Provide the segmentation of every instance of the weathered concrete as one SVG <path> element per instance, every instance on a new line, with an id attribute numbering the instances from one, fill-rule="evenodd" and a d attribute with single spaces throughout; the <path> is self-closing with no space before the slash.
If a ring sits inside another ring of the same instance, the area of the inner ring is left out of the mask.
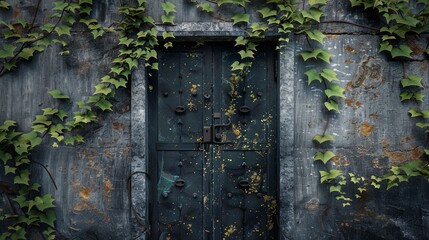
<path id="1" fill-rule="evenodd" d="M 311 140 L 314 135 L 322 133 L 327 119 L 323 104 L 324 98 L 321 85 L 308 86 L 304 72 L 313 67 L 322 68 L 321 63 L 304 63 L 298 53 L 311 47 L 303 36 L 292 36 L 289 44 L 279 52 L 279 108 L 280 228 L 280 239 L 427 239 L 429 224 L 429 190 L 426 180 L 415 179 L 393 190 L 369 190 L 360 200 L 354 200 L 351 207 L 343 208 L 326 185 L 320 184 L 318 170 L 326 170 L 327 166 L 313 161 L 313 155 L 318 149 Z M 59 188 L 55 190 L 49 177 L 39 165 L 31 165 L 33 179 L 41 183 L 43 193 L 54 193 L 56 200 L 57 228 L 62 237 L 79 239 L 148 239 L 148 180 L 146 176 L 147 154 L 146 81 L 144 67 L 140 68 L 133 73 L 130 89 L 121 89 L 115 98 L 116 102 L 112 113 L 100 113 L 100 121 L 82 130 L 87 143 L 73 147 L 63 146 L 53 150 L 48 140 L 34 152 L 33 159 L 47 166 Z M 319 28 L 329 34 L 324 46 L 333 53 L 331 66 L 338 75 L 339 83 L 346 88 L 345 99 L 340 102 L 341 114 L 331 114 L 328 132 L 334 135 L 336 140 L 331 146 L 339 156 L 329 166 L 368 177 L 386 172 L 390 166 L 420 157 L 426 136 L 415 126 L 416 120 L 408 117 L 407 110 L 413 106 L 429 106 L 428 98 L 421 104 L 399 102 L 400 81 L 404 74 L 415 72 L 423 77 L 425 88 L 429 87 L 428 61 L 421 51 L 427 44 L 426 40 L 409 39 L 418 55 L 403 64 L 378 53 L 379 36 L 372 35 L 379 23 L 377 16 L 370 16 L 358 9 L 351 9 L 347 1 L 335 0 L 325 7 L 326 18 Z M 18 122 L 20 130 L 29 130 L 35 114 L 41 113 L 42 108 L 61 105 L 71 112 L 76 109 L 73 102 L 84 100 L 93 92 L 94 86 L 108 70 L 115 51 L 115 37 L 111 36 L 95 41 L 88 35 L 77 31 L 73 33 L 70 57 L 57 56 L 58 48 L 50 48 L 30 61 L 21 64 L 18 71 L 4 75 L 0 80 L 0 121 L 12 119 Z M 158 26 L 159 30 L 174 31 L 178 41 L 214 39 L 228 41 L 244 33 L 243 29 L 199 11 L 187 1 L 173 0 L 177 5 L 176 26 Z M 105 27 L 119 18 L 115 13 L 120 1 L 95 1 L 94 15 Z M 34 1 L 15 1 L 13 6 L 20 9 L 14 14 L 0 12 L 2 19 L 19 16 L 29 17 L 34 11 Z M 54 101 L 46 92 L 52 89 L 60 89 L 71 97 L 72 101 Z M 149 1 L 149 8 L 158 22 L 162 12 L 159 1 Z M 53 1 L 42 1 L 42 14 L 47 14 Z M 235 10 L 225 8 L 227 17 Z M 258 19 L 258 14 L 252 11 L 252 19 Z M 351 185 L 347 190 L 353 195 L 355 191 Z M 0 173 L 0 179 L 9 180 Z M 130 182 L 131 193 L 127 190 Z"/>

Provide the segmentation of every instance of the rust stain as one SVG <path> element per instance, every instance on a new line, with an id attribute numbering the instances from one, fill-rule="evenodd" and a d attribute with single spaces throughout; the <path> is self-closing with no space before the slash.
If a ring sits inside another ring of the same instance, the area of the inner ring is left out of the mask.
<path id="1" fill-rule="evenodd" d="M 84 200 L 89 200 L 89 199 L 91 195 L 91 190 L 87 187 L 83 187 L 79 192 L 79 196 Z"/>
<path id="2" fill-rule="evenodd" d="M 349 59 L 347 59 L 343 62 L 348 65 L 352 63 L 353 62 Z"/>
<path id="3" fill-rule="evenodd" d="M 423 154 L 423 153 L 420 148 L 416 147 L 411 150 L 410 151 L 410 155 L 411 159 L 419 159 Z"/>
<path id="4" fill-rule="evenodd" d="M 105 149 L 104 152 L 104 157 L 105 155 L 108 159 L 112 160 L 115 158 L 113 156 L 108 149 Z"/>
<path id="5" fill-rule="evenodd" d="M 338 38 L 338 35 L 328 34 L 326 36 L 327 39 L 332 40 Z"/>
<path id="6" fill-rule="evenodd" d="M 423 152 L 419 147 L 415 146 L 414 146 L 410 149 L 404 149 L 400 150 L 392 151 L 389 150 L 389 144 L 386 139 L 382 139 L 382 147 L 383 151 L 385 154 L 391 161 L 396 162 L 402 162 L 410 160 L 416 160 L 420 158 L 422 156 Z"/>
<path id="7" fill-rule="evenodd" d="M 305 208 L 309 210 L 316 210 L 319 206 L 319 199 L 317 198 L 312 198 L 307 202 L 305 204 Z"/>
<path id="8" fill-rule="evenodd" d="M 73 206 L 73 210 L 79 212 L 83 211 L 84 210 L 92 210 L 96 209 L 95 205 L 89 202 L 88 202 L 84 201 L 86 202 L 81 202 Z"/>
<path id="9" fill-rule="evenodd" d="M 344 48 L 345 51 L 350 54 L 356 54 L 356 53 L 355 49 L 350 46 L 351 45 L 346 45 Z"/>
<path id="10" fill-rule="evenodd" d="M 104 191 L 106 193 L 108 193 L 112 191 L 113 189 L 113 185 L 109 179 L 105 178 L 103 181 L 105 186 Z"/>
<path id="11" fill-rule="evenodd" d="M 379 118 L 379 114 L 376 112 L 372 113 L 370 113 L 369 116 L 371 119 L 378 119 Z"/>
<path id="12" fill-rule="evenodd" d="M 361 128 L 360 133 L 364 136 L 368 136 L 373 132 L 375 125 L 372 125 L 365 121 L 364 121 L 361 126 Z"/>
<path id="13" fill-rule="evenodd" d="M 125 127 L 126 126 L 122 123 L 118 122 L 114 122 L 112 123 L 113 129 L 114 129 L 118 131 L 123 131 Z"/>
<path id="14" fill-rule="evenodd" d="M 357 108 L 360 108 L 362 105 L 363 104 L 359 101 L 356 101 L 355 104 Z"/>
<path id="15" fill-rule="evenodd" d="M 427 49 L 420 46 L 416 43 L 416 41 L 409 39 L 407 41 L 407 45 L 411 48 L 412 52 L 412 55 L 421 55 L 425 53 L 426 50 Z"/>
<path id="16" fill-rule="evenodd" d="M 345 104 L 349 107 L 351 107 L 354 101 L 354 99 L 345 99 Z"/>

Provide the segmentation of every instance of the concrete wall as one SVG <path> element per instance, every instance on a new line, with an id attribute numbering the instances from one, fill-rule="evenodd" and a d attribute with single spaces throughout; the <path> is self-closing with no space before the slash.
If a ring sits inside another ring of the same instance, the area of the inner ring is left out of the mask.
<path id="1" fill-rule="evenodd" d="M 425 180 L 415 179 L 389 191 L 372 189 L 360 199 L 353 202 L 351 207 L 343 208 L 330 192 L 327 186 L 320 183 L 318 170 L 326 170 L 327 166 L 312 161 L 316 149 L 311 140 L 314 135 L 322 133 L 326 120 L 323 104 L 323 93 L 318 86 L 307 86 L 304 72 L 314 66 L 303 62 L 297 53 L 310 47 L 303 35 L 292 36 L 287 47 L 279 52 L 280 110 L 280 209 L 281 239 L 429 239 L 429 185 Z M 34 152 L 33 159 L 46 165 L 59 188 L 55 190 L 49 177 L 39 165 L 31 165 L 33 179 L 41 184 L 43 193 L 53 193 L 56 199 L 57 229 L 64 238 L 77 239 L 144 239 L 148 231 L 146 189 L 147 180 L 144 173 L 146 169 L 146 82 L 144 68 L 139 68 L 134 74 L 128 89 L 122 89 L 117 94 L 113 112 L 100 113 L 99 121 L 83 130 L 86 143 L 72 147 L 62 146 L 53 150 L 47 140 Z M 320 28 L 328 34 L 324 47 L 334 54 L 331 65 L 345 90 L 346 99 L 340 103 L 341 114 L 332 115 L 328 131 L 337 138 L 331 147 L 340 155 L 332 164 L 345 171 L 355 172 L 365 176 L 384 173 L 389 167 L 418 157 L 426 140 L 424 135 L 414 125 L 416 121 L 407 115 L 411 103 L 399 103 L 400 81 L 404 72 L 415 72 L 424 77 L 423 84 L 428 87 L 428 61 L 421 55 L 404 63 L 390 60 L 378 52 L 379 36 L 373 34 L 374 30 L 364 26 L 376 26 L 378 16 L 370 16 L 350 7 L 347 1 L 331 0 L 325 9 L 326 17 Z M 21 64 L 18 71 L 0 77 L 0 122 L 9 119 L 17 121 L 21 130 L 28 130 L 35 115 L 41 113 L 42 108 L 60 105 L 73 112 L 74 102 L 87 98 L 93 91 L 94 86 L 108 70 L 110 62 L 115 55 L 115 36 L 108 36 L 100 40 L 92 40 L 90 35 L 77 30 L 71 39 L 71 55 L 64 57 L 57 55 L 58 50 L 53 46 L 30 61 Z M 243 29 L 198 11 L 187 1 L 174 0 L 177 6 L 176 26 L 159 26 L 160 30 L 174 31 L 177 38 L 189 40 L 211 37 L 227 41 L 233 36 L 243 34 Z M 95 1 L 94 16 L 105 26 L 119 18 L 115 13 L 120 1 Z M 14 12 L 0 11 L 0 19 L 23 17 L 28 19 L 35 10 L 33 1 L 18 1 L 13 1 Z M 51 89 L 60 89 L 71 97 L 71 101 L 53 101 L 46 92 Z M 158 20 L 161 13 L 160 1 L 149 1 L 149 9 Z M 49 12 L 51 1 L 43 1 L 39 22 Z M 416 51 L 427 46 L 424 40 L 413 41 Z M 352 25 L 328 20 L 345 20 L 356 24 Z M 11 180 L 6 178 L 0 173 L 0 180 Z M 428 106 L 429 100 L 425 99 L 423 106 Z M 258 19 L 253 11 L 251 19 Z"/>

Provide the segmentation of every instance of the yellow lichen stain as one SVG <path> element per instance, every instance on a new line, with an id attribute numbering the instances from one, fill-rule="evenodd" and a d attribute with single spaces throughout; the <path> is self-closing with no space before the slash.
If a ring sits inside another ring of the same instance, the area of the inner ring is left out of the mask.
<path id="1" fill-rule="evenodd" d="M 361 126 L 361 128 L 360 132 L 363 136 L 367 137 L 368 136 L 373 132 L 375 125 L 372 125 L 365 121 L 364 121 Z"/>
<path id="2" fill-rule="evenodd" d="M 113 185 L 109 179 L 105 178 L 103 181 L 105 186 L 104 191 L 106 193 L 108 193 L 113 190 Z"/>
<path id="3" fill-rule="evenodd" d="M 196 94 L 198 90 L 198 85 L 194 84 L 192 84 L 190 90 L 190 91 L 192 94 Z"/>
<path id="4" fill-rule="evenodd" d="M 225 230 L 223 240 L 225 240 L 229 237 L 236 231 L 237 231 L 237 229 L 235 225 L 231 225 L 225 228 Z"/>
<path id="5" fill-rule="evenodd" d="M 240 139 L 241 137 L 241 128 L 240 124 L 232 124 L 232 131 L 236 136 L 237 139 Z"/>
<path id="6" fill-rule="evenodd" d="M 83 187 L 79 192 L 79 196 L 84 200 L 89 200 L 89 199 L 91 195 L 91 190 L 87 187 Z"/>

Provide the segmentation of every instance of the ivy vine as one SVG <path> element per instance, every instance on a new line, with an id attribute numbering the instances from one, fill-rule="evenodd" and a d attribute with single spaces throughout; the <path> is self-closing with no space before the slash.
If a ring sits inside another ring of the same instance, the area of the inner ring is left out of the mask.
<path id="1" fill-rule="evenodd" d="M 76 132 L 97 120 L 97 111 L 112 111 L 112 100 L 117 89 L 126 87 L 133 71 L 138 68 L 141 60 L 146 68 L 153 70 L 158 69 L 156 48 L 161 38 L 164 42 L 163 48 L 173 47 L 174 32 L 157 31 L 157 25 L 174 25 L 175 5 L 168 1 L 160 3 L 164 13 L 161 17 L 161 23 L 157 23 L 148 13 L 146 7 L 146 0 L 138 0 L 117 9 L 122 16 L 121 21 L 110 26 L 102 26 L 91 16 L 92 0 L 79 0 L 55 1 L 49 23 L 36 24 L 41 0 L 38 0 L 34 17 L 29 20 L 0 21 L 0 34 L 5 38 L 0 47 L 0 76 L 19 68 L 19 64 L 30 59 L 36 54 L 44 51 L 53 44 L 58 44 L 61 48 L 60 55 L 68 55 L 72 50 L 67 48 L 73 27 L 84 25 L 96 40 L 108 33 L 116 35 L 119 50 L 111 65 L 110 72 L 103 76 L 90 97 L 82 101 L 76 101 L 77 111 L 70 114 L 63 109 L 54 106 L 42 109 L 40 114 L 35 116 L 31 132 L 19 132 L 15 121 L 7 120 L 0 125 L 0 155 L 5 175 L 10 176 L 13 182 L 0 182 L 1 189 L 10 196 L 9 200 L 19 205 L 20 211 L 0 214 L 0 220 L 8 223 L 7 231 L 0 234 L 0 239 L 28 239 L 31 229 L 36 229 L 48 239 L 55 239 L 55 224 L 54 197 L 50 194 L 41 195 L 40 184 L 30 182 L 29 165 L 38 161 L 31 159 L 31 152 L 47 136 L 53 140 L 52 147 L 57 147 L 61 144 L 70 145 L 84 142 L 84 138 Z M 225 19 L 219 11 L 222 5 L 237 5 L 241 11 L 234 14 L 229 21 L 235 26 L 240 26 L 246 30 L 246 35 L 235 37 L 235 44 L 240 60 L 231 63 L 232 87 L 240 82 L 246 75 L 251 66 L 260 41 L 270 32 L 277 36 L 279 49 L 289 42 L 289 34 L 305 34 L 308 41 L 308 49 L 298 53 L 303 61 L 318 66 L 305 71 L 308 85 L 316 84 L 323 88 L 326 125 L 322 132 L 312 138 L 318 150 L 313 159 L 327 165 L 337 154 L 326 144 L 334 141 L 333 135 L 329 134 L 329 121 L 333 115 L 340 113 L 339 103 L 344 96 L 345 89 L 339 84 L 336 73 L 330 66 L 330 62 L 334 55 L 322 47 L 326 37 L 317 27 L 324 17 L 323 9 L 328 0 L 311 0 L 300 9 L 295 2 L 290 0 L 266 0 L 263 6 L 257 10 L 261 17 L 261 21 L 251 23 L 247 7 L 251 0 L 188 0 L 194 3 L 196 8 L 217 18 Z M 376 10 L 384 19 L 383 26 L 378 30 L 381 35 L 380 53 L 386 52 L 390 58 L 402 60 L 412 58 L 412 49 L 407 44 L 406 37 L 411 35 L 416 36 L 429 30 L 429 0 L 414 1 L 404 0 L 350 0 L 351 7 Z M 358 176 L 354 173 L 346 173 L 339 169 L 320 171 L 320 182 L 330 184 L 330 192 L 337 194 L 336 199 L 342 201 L 344 206 L 350 205 L 352 198 L 358 198 L 371 186 L 378 189 L 384 181 L 389 189 L 415 176 L 423 176 L 429 180 L 429 167 L 426 160 L 422 159 L 391 167 L 388 173 L 382 176 Z M 422 102 L 424 97 L 421 91 L 423 86 L 421 77 L 413 73 L 404 76 L 401 82 L 402 91 L 399 100 Z M 427 133 L 429 129 L 429 110 L 415 107 L 409 110 L 411 117 L 422 119 L 416 125 Z M 54 89 L 47 92 L 57 101 L 72 101 L 69 97 L 60 90 Z M 351 182 L 356 185 L 357 193 L 351 197 L 341 188 Z M 10 10 L 11 6 L 7 1 L 0 0 L 0 11 Z M 429 155 L 429 150 L 425 145 L 424 154 Z M 229 114 L 234 114 L 232 108 Z"/>

